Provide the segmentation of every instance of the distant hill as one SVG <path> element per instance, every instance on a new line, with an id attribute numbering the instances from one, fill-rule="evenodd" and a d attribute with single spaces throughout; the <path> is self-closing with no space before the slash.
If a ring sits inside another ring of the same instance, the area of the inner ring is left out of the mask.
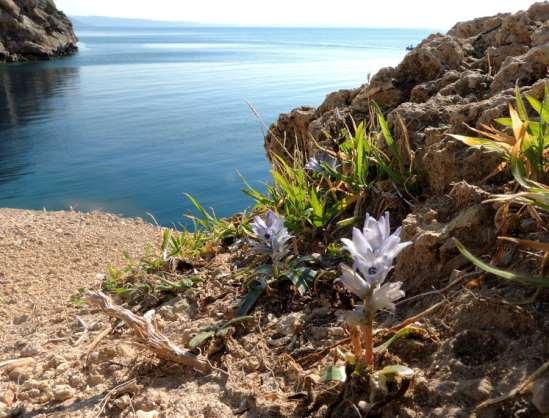
<path id="1" fill-rule="evenodd" d="M 142 19 L 117 18 L 115 17 L 90 16 L 70 16 L 70 18 L 76 28 L 97 27 L 114 27 L 121 28 L 119 27 L 135 28 L 150 27 L 148 28 L 157 27 L 170 27 L 193 26 L 199 26 L 196 23 L 180 21 L 181 22 L 173 21 L 158 21 Z"/>

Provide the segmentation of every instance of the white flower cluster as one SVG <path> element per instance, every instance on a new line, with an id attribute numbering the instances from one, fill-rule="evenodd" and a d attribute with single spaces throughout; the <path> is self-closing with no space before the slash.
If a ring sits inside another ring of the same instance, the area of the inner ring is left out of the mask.
<path id="1" fill-rule="evenodd" d="M 390 283 L 384 283 L 388 273 L 392 269 L 394 260 L 403 249 L 412 244 L 411 242 L 401 242 L 400 236 L 401 228 L 397 229 L 392 235 L 390 231 L 389 213 L 387 212 L 378 220 L 367 214 L 362 232 L 357 228 L 353 229 L 352 240 L 342 239 L 345 247 L 350 253 L 354 261 L 353 268 L 342 264 L 342 276 L 338 279 L 348 290 L 364 300 L 365 305 L 359 305 L 355 310 L 344 315 L 344 319 L 353 324 L 361 324 L 365 319 L 365 309 L 369 312 L 374 313 L 379 310 L 395 311 L 395 302 L 406 294 L 401 290 L 402 282 Z"/>
<path id="2" fill-rule="evenodd" d="M 271 254 L 273 261 L 279 261 L 288 254 L 288 241 L 292 238 L 284 224 L 285 220 L 283 216 L 277 214 L 270 210 L 266 214 L 265 220 L 258 216 L 256 216 L 251 224 L 251 228 L 255 234 L 258 241 L 253 245 L 257 252 Z"/>

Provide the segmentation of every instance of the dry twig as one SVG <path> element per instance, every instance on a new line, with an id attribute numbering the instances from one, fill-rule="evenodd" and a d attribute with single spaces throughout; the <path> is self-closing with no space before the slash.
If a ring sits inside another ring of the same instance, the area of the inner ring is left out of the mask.
<path id="1" fill-rule="evenodd" d="M 393 331 L 395 332 L 417 321 L 421 318 L 433 312 L 447 302 L 447 300 L 443 300 L 425 310 L 420 313 L 409 318 L 399 324 L 388 329 L 389 331 Z"/>
<path id="2" fill-rule="evenodd" d="M 86 359 L 86 365 L 88 362 L 90 353 L 94 350 L 101 341 L 114 330 L 115 326 L 114 324 L 110 324 L 109 326 L 98 335 L 86 350 L 86 352 L 81 355 L 81 358 L 85 357 Z"/>
<path id="3" fill-rule="evenodd" d="M 516 387 L 506 394 L 500 397 L 496 398 L 489 399 L 483 402 L 476 407 L 477 410 L 498 404 L 503 402 L 527 391 L 531 384 L 535 382 L 537 379 L 539 377 L 549 370 L 549 362 L 546 362 L 539 368 Z"/>
<path id="4" fill-rule="evenodd" d="M 30 357 L 26 357 L 22 358 L 14 359 L 0 362 L 0 371 L 4 370 L 7 372 L 9 372 L 14 369 L 18 367 L 24 367 L 34 363 L 35 362 L 34 358 Z"/>
<path id="5" fill-rule="evenodd" d="M 87 303 L 98 308 L 103 312 L 110 316 L 114 317 L 125 322 L 128 327 L 133 330 L 139 340 L 155 353 L 159 357 L 180 364 L 191 367 L 202 372 L 210 372 L 212 369 L 209 363 L 182 349 L 175 345 L 165 336 L 158 331 L 154 324 L 154 309 L 148 312 L 142 317 L 120 306 L 113 305 L 108 297 L 101 292 L 90 292 L 86 294 L 85 299 Z"/>
<path id="6" fill-rule="evenodd" d="M 102 416 L 104 410 L 109 401 L 114 397 L 117 397 L 131 390 L 135 386 L 136 382 L 136 377 L 130 380 L 117 386 L 108 392 L 106 396 L 102 400 L 99 404 L 96 409 L 97 411 L 95 416 L 98 417 Z"/>

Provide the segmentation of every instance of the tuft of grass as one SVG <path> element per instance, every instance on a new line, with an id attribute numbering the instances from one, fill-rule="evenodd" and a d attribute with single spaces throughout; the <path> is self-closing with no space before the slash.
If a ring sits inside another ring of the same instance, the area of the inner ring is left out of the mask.
<path id="1" fill-rule="evenodd" d="M 471 147 L 488 149 L 500 153 L 506 164 L 516 167 L 520 166 L 524 175 L 531 180 L 546 183 L 549 179 L 549 132 L 547 128 L 549 121 L 549 87 L 546 85 L 544 98 L 542 102 L 526 94 L 526 99 L 537 115 L 537 119 L 533 119 L 528 116 L 525 104 L 517 86 L 516 93 L 516 109 L 510 104 L 509 109 L 510 117 L 496 119 L 497 123 L 506 128 L 510 129 L 511 133 L 489 126 L 483 125 L 482 129 L 469 128 L 482 136 L 476 137 L 460 135 L 449 135 Z M 516 173 L 513 168 L 513 173 L 516 178 Z"/>
<path id="2" fill-rule="evenodd" d="M 126 265 L 120 269 L 108 266 L 103 285 L 103 290 L 116 295 L 129 304 L 143 308 L 154 306 L 171 296 L 185 291 L 194 286 L 201 281 L 200 277 L 193 273 L 193 265 L 200 261 L 200 256 L 207 246 L 209 237 L 202 232 L 192 233 L 186 230 L 180 232 L 166 229 L 162 233 L 161 249 L 160 253 L 154 251 L 153 247 L 150 245 L 145 248 L 145 254 L 140 258 L 135 260 L 126 255 Z"/>
<path id="3" fill-rule="evenodd" d="M 531 96 L 525 96 L 528 102 L 537 115 L 537 119 L 533 119 L 528 116 L 526 105 L 521 96 L 517 86 L 516 93 L 516 110 L 511 104 L 509 108 L 510 117 L 497 119 L 497 123 L 511 129 L 512 135 L 492 127 L 484 127 L 484 130 L 473 130 L 485 136 L 485 138 L 479 138 L 456 135 L 450 135 L 472 147 L 484 147 L 500 153 L 505 163 L 510 169 L 516 183 L 522 190 L 515 193 L 493 195 L 484 202 L 499 202 L 505 205 L 516 204 L 527 207 L 529 211 L 539 222 L 543 222 L 536 210 L 549 212 L 549 187 L 547 183 L 549 179 L 549 133 L 546 128 L 549 121 L 549 89 L 546 84 L 544 99 L 540 102 Z M 463 256 L 473 264 L 482 270 L 503 279 L 541 288 L 549 288 L 549 277 L 539 277 L 503 270 L 491 265 L 476 257 L 459 241 L 455 240 L 456 246 Z M 544 251 L 547 257 L 549 253 L 547 244 L 505 237 L 505 240 L 517 243 L 528 243 L 531 248 Z"/>
<path id="4" fill-rule="evenodd" d="M 218 218 L 213 209 L 206 210 L 200 202 L 190 194 L 185 193 L 186 196 L 198 212 L 198 216 L 192 214 L 186 215 L 194 224 L 195 233 L 201 231 L 207 234 L 210 240 L 215 241 L 233 239 L 249 235 L 250 233 L 249 224 L 251 220 L 251 214 L 245 212 L 233 218 Z"/>
<path id="5" fill-rule="evenodd" d="M 338 160 L 338 167 L 334 168 L 324 164 L 322 172 L 312 172 L 304 169 L 304 159 L 298 150 L 290 159 L 292 163 L 279 156 L 274 156 L 272 163 L 272 184 L 266 186 L 266 192 L 261 192 L 253 187 L 243 178 L 246 187 L 243 191 L 254 200 L 259 211 L 271 209 L 283 213 L 286 219 L 288 227 L 294 233 L 304 233 L 351 225 L 378 182 L 389 181 L 405 193 L 409 194 L 418 190 L 418 177 L 414 170 L 414 156 L 406 142 L 399 147 L 391 132 L 387 121 L 378 107 L 373 107 L 371 112 L 376 118 L 368 124 L 363 122 L 343 130 L 343 141 L 337 145 L 337 151 L 321 150 Z"/>

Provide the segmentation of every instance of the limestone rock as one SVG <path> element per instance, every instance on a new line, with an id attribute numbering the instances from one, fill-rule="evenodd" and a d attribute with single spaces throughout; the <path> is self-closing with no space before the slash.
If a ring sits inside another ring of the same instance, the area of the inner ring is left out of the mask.
<path id="1" fill-rule="evenodd" d="M 442 194 L 450 188 L 452 183 L 463 179 L 467 181 L 480 180 L 482 175 L 488 175 L 498 165 L 495 156 L 483 151 L 471 150 L 447 137 L 448 133 L 469 133 L 464 124 L 478 127 L 482 124 L 491 124 L 495 118 L 507 115 L 509 104 L 514 102 L 514 87 L 517 82 L 523 92 L 542 94 L 549 64 L 549 1 L 533 4 L 528 10 L 512 14 L 500 14 L 457 24 L 446 34 L 432 34 L 407 55 L 396 68 L 384 68 L 372 76 L 369 83 L 354 90 L 343 90 L 330 94 L 318 109 L 300 108 L 281 116 L 271 127 L 264 143 L 270 159 L 274 154 L 286 159 L 299 148 L 304 158 L 315 152 L 316 144 L 335 149 L 342 140 L 341 129 L 368 118 L 372 102 L 376 102 L 387 115 L 391 127 L 399 126 L 399 118 L 406 125 L 412 147 L 416 155 L 417 170 L 426 174 L 427 192 Z M 398 142 L 404 140 L 403 134 L 396 129 L 395 138 Z"/>
<path id="2" fill-rule="evenodd" d="M 0 0 L 0 62 L 9 62 L 42 59 L 48 59 L 73 53 L 77 50 L 77 39 L 70 21 L 63 12 L 59 11 L 52 0 Z"/>
<path id="3" fill-rule="evenodd" d="M 69 399 L 73 397 L 74 395 L 74 391 L 69 385 L 63 384 L 61 385 L 56 385 L 53 389 L 53 395 L 55 400 L 61 402 Z"/>
<path id="4" fill-rule="evenodd" d="M 549 20 L 549 2 L 539 2 L 534 4 L 529 8 L 527 13 L 531 20 L 543 22 Z"/>
<path id="5" fill-rule="evenodd" d="M 150 411 L 146 411 L 138 410 L 135 415 L 138 418 L 157 418 L 160 416 L 159 412 L 154 410 Z"/>
<path id="6" fill-rule="evenodd" d="M 315 118 L 316 109 L 309 107 L 301 107 L 292 111 L 288 114 L 281 114 L 275 124 L 270 128 L 265 140 L 265 145 L 269 159 L 274 155 L 278 155 L 284 158 L 291 158 L 297 150 L 302 149 L 309 139 L 308 130 L 308 126 Z"/>
<path id="7" fill-rule="evenodd" d="M 319 114 L 323 114 L 336 108 L 340 108 L 349 106 L 356 95 L 359 91 L 359 88 L 354 90 L 341 90 L 328 94 L 324 102 L 319 106 L 318 110 Z"/>
<path id="8" fill-rule="evenodd" d="M 530 85 L 532 80 L 536 81 L 546 76 L 549 63 L 549 44 L 545 44 L 530 50 L 525 54 L 518 57 L 509 57 L 504 61 L 500 70 L 495 76 L 491 88 L 492 92 L 498 92 L 507 88 L 512 88 L 517 82 L 520 85 Z"/>

